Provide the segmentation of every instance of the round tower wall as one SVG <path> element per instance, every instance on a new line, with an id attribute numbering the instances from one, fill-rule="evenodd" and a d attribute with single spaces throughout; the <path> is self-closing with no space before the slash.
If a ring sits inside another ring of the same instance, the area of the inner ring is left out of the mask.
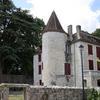
<path id="1" fill-rule="evenodd" d="M 42 56 L 43 64 L 42 79 L 43 83 L 48 86 L 49 85 L 63 85 L 65 82 L 61 79 L 62 80 L 61 83 L 58 83 L 57 80 L 58 77 L 64 75 L 64 71 L 65 55 L 65 44 L 67 39 L 67 35 L 63 33 L 59 32 L 47 32 L 43 34 L 42 41 Z"/>

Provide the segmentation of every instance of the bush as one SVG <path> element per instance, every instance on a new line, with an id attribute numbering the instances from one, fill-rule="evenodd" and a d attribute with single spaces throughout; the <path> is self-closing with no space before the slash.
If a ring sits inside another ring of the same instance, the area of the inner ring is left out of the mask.
<path id="1" fill-rule="evenodd" d="M 87 100 L 100 100 L 100 92 L 99 92 L 95 89 L 94 88 L 88 91 Z"/>

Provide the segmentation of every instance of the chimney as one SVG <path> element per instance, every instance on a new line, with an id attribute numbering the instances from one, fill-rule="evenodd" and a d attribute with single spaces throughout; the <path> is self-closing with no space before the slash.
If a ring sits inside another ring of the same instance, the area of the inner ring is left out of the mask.
<path id="1" fill-rule="evenodd" d="M 68 28 L 68 32 L 69 38 L 72 42 L 72 25 L 69 25 Z"/>
<path id="2" fill-rule="evenodd" d="M 80 39 L 81 27 L 82 26 L 78 25 L 76 27 L 77 39 Z"/>
<path id="3" fill-rule="evenodd" d="M 81 27 L 82 26 L 78 25 L 76 27 L 76 32 L 79 33 L 81 32 Z"/>

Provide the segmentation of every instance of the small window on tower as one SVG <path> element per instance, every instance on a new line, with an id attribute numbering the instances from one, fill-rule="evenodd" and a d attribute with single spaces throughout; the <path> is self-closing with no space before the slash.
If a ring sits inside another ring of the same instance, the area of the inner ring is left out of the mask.
<path id="1" fill-rule="evenodd" d="M 42 80 L 39 80 L 39 85 L 42 85 Z"/>
<path id="2" fill-rule="evenodd" d="M 41 59 L 41 54 L 39 54 L 38 56 L 38 60 L 40 63 Z"/>
<path id="3" fill-rule="evenodd" d="M 39 65 L 38 68 L 38 74 L 41 74 L 41 65 Z"/>
<path id="4" fill-rule="evenodd" d="M 43 69 L 43 61 L 42 63 L 42 71 Z"/>
<path id="5" fill-rule="evenodd" d="M 71 75 L 71 71 L 70 64 L 69 63 L 65 63 L 65 75 Z"/>
<path id="6" fill-rule="evenodd" d="M 91 55 L 93 54 L 92 45 L 88 45 L 88 54 Z"/>
<path id="7" fill-rule="evenodd" d="M 93 70 L 94 69 L 93 66 L 93 60 L 89 60 L 89 70 Z"/>
<path id="8" fill-rule="evenodd" d="M 97 61 L 97 69 L 100 70 L 100 62 Z"/>

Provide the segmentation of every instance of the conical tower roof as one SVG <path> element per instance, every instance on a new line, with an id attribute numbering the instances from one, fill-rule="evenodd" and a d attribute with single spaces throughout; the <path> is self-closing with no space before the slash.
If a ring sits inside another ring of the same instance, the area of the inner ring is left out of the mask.
<path id="1" fill-rule="evenodd" d="M 62 27 L 57 17 L 55 12 L 53 11 L 46 26 L 43 33 L 46 32 L 47 32 L 50 31 L 48 32 L 52 31 L 65 33 L 65 32 Z"/>

